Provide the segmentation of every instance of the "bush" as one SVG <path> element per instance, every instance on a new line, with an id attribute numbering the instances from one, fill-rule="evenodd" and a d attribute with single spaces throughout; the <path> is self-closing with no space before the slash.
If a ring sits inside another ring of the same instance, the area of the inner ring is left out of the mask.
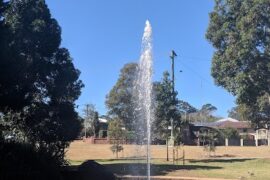
<path id="1" fill-rule="evenodd" d="M 114 180 L 116 179 L 113 173 L 109 172 L 105 167 L 99 164 L 94 161 L 90 160 L 89 160 L 87 161 L 86 161 L 82 164 L 79 166 L 78 171 L 80 175 L 80 180 Z M 72 180 L 74 180 L 73 178 Z"/>
<path id="2" fill-rule="evenodd" d="M 122 150 L 125 148 L 122 148 L 124 147 L 118 144 L 115 144 L 110 147 L 110 148 L 114 155 L 115 153 L 117 158 L 118 158 L 118 152 L 124 151 Z"/>
<path id="3" fill-rule="evenodd" d="M 200 137 L 200 142 L 203 146 L 206 145 L 212 144 L 217 145 L 223 144 L 224 140 L 223 133 L 218 130 L 219 129 L 207 128 L 201 128 L 200 130 L 199 139 Z"/>
<path id="4" fill-rule="evenodd" d="M 62 178 L 60 172 L 60 168 L 50 154 L 43 151 L 38 151 L 31 146 L 27 144 L 21 144 L 13 142 L 1 142 L 0 147 L 0 179 L 26 179 L 30 180 L 34 179 L 45 180 L 49 179 L 52 180 L 61 180 Z"/>
<path id="5" fill-rule="evenodd" d="M 214 153 L 216 149 L 216 145 L 215 147 L 214 143 L 210 144 L 204 146 L 204 151 L 208 152 L 208 156 L 210 157 L 211 156 L 211 152 L 213 152 Z"/>
<path id="6" fill-rule="evenodd" d="M 226 128 L 221 131 L 224 133 L 224 137 L 230 139 L 239 139 L 240 137 L 239 133 L 238 133 L 237 129 L 233 128 L 229 128 L 231 127 L 227 128 Z"/>

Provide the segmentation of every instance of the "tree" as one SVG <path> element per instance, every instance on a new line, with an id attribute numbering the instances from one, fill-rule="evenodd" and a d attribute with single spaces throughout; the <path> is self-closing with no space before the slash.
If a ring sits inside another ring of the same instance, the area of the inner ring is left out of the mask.
<path id="1" fill-rule="evenodd" d="M 155 82 L 153 86 L 154 95 L 155 99 L 154 103 L 155 111 L 155 118 L 153 124 L 152 122 L 153 130 L 153 136 L 155 139 L 162 140 L 166 140 L 167 150 L 167 161 L 169 160 L 168 153 L 168 143 L 171 131 L 170 129 L 169 131 L 169 126 L 171 126 L 171 120 L 173 120 L 174 125 L 173 123 L 174 132 L 178 132 L 174 134 L 174 140 L 178 143 L 180 143 L 181 137 L 180 126 L 182 125 L 181 116 L 179 109 L 179 101 L 176 97 L 177 95 L 177 91 L 173 92 L 172 89 L 172 82 L 169 77 L 169 73 L 167 71 L 163 73 L 163 77 L 161 81 L 162 82 Z"/>
<path id="2" fill-rule="evenodd" d="M 239 103 L 251 104 L 255 102 L 257 98 L 267 93 L 269 94 L 270 88 L 267 84 L 269 84 L 270 74 L 270 60 L 269 62 L 270 54 L 270 33 L 269 29 L 270 23 L 270 16 L 269 12 L 270 4 L 269 0 L 255 1 L 245 0 L 241 1 L 217 0 L 214 11 L 210 13 L 210 22 L 206 36 L 216 49 L 213 57 L 212 66 L 212 75 L 218 85 L 223 87 L 236 96 Z"/>
<path id="3" fill-rule="evenodd" d="M 230 108 L 232 109 L 228 111 L 228 117 L 230 117 L 241 121 L 245 121 L 249 119 L 248 118 L 245 113 L 246 111 L 246 106 L 242 104 L 241 106 L 241 104 L 236 106 L 232 108 Z"/>
<path id="4" fill-rule="evenodd" d="M 109 122 L 108 130 L 108 133 L 110 138 L 113 143 L 113 147 L 112 145 L 111 148 L 112 152 L 116 154 L 116 158 L 118 158 L 118 152 L 122 151 L 123 149 L 124 148 L 120 145 L 124 138 L 124 135 L 125 133 L 123 129 L 123 125 L 120 119 L 115 119 Z"/>
<path id="5" fill-rule="evenodd" d="M 4 24 L 4 14 L 3 14 L 6 8 L 6 4 L 8 3 L 3 1 L 5 0 L 0 0 L 0 38 L 1 36 L 0 41 L 0 48 L 1 46 L 0 52 L 0 56 L 2 59 L 4 51 L 3 47 L 4 47 L 3 45 L 4 41 L 3 40 L 6 34 L 4 35 L 6 28 Z"/>
<path id="6" fill-rule="evenodd" d="M 195 121 L 193 117 L 194 117 L 194 116 L 198 111 L 198 109 L 197 109 L 191 105 L 187 102 L 182 100 L 179 100 L 179 105 L 178 109 L 181 115 L 182 121 L 188 123 L 192 121 Z"/>
<path id="7" fill-rule="evenodd" d="M 201 108 L 198 113 L 199 113 L 199 118 L 202 118 L 200 119 L 208 122 L 212 122 L 217 120 L 219 118 L 215 116 L 214 117 L 213 112 L 214 112 L 218 109 L 217 108 L 211 104 L 207 103 L 209 104 L 204 104 Z"/>
<path id="8" fill-rule="evenodd" d="M 236 139 L 234 138 L 239 139 L 240 136 L 237 130 L 237 129 L 229 127 L 230 128 L 226 128 L 222 130 L 223 133 L 225 138 L 232 139 Z"/>
<path id="9" fill-rule="evenodd" d="M 4 18 L 3 14 L 6 7 L 6 3 L 2 0 L 0 0 L 0 38 L 1 36 L 0 41 L 1 48 L 2 46 L 3 41 L 1 40 L 5 37 L 3 35 L 5 27 L 4 26 Z M 2 49 L 0 51 L 1 52 L 4 50 Z M 0 54 L 1 56 L 2 54 L 2 53 Z"/>
<path id="10" fill-rule="evenodd" d="M 252 1 L 248 0 L 237 1 L 223 0 L 217 0 L 214 11 L 210 13 L 210 23 L 206 35 L 206 37 L 216 49 L 212 62 L 212 76 L 214 77 L 216 84 L 223 87 L 237 97 L 237 104 L 246 106 L 246 107 L 253 112 L 246 112 L 250 115 L 249 117 L 254 123 L 258 123 L 258 117 L 261 114 L 268 115 L 262 111 L 269 106 L 270 102 L 269 93 L 270 95 L 270 88 L 269 84 L 270 80 L 270 32 L 269 28 L 270 24 L 270 13 L 269 15 L 270 2 L 266 0 L 259 1 L 259 0 Z M 269 100 L 264 103 L 260 103 L 265 97 Z M 270 118 L 267 116 L 267 122 Z"/>
<path id="11" fill-rule="evenodd" d="M 188 114 L 197 112 L 198 110 L 187 102 L 186 102 L 182 100 L 180 100 L 179 103 L 179 109 L 182 115 L 183 114 Z"/>
<path id="12" fill-rule="evenodd" d="M 25 0 L 21 1 L 11 0 L 7 8 L 4 13 L 4 24 L 8 27 L 8 31 L 3 40 L 6 43 L 4 48 L 6 50 L 1 59 L 1 67 L 0 71 L 2 74 L 0 80 L 1 91 L 0 96 L 1 101 L 0 106 L 1 110 L 10 109 L 19 110 L 35 101 L 37 94 L 41 94 L 44 93 L 43 84 L 45 79 L 49 72 L 48 65 L 50 65 L 52 58 L 57 52 L 61 39 L 61 30 L 55 19 L 51 18 L 48 8 L 43 0 L 33 1 L 35 0 Z"/>
<path id="13" fill-rule="evenodd" d="M 99 134 L 100 125 L 99 122 L 99 116 L 98 112 L 97 113 L 96 111 L 94 116 L 93 123 L 94 135 L 96 138 Z"/>
<path id="14" fill-rule="evenodd" d="M 19 130 L 24 137 L 24 141 L 43 151 L 47 151 L 57 160 L 63 163 L 65 149 L 68 145 L 70 141 L 77 137 L 81 126 L 77 112 L 74 110 L 75 102 L 80 95 L 80 91 L 83 85 L 79 78 L 80 73 L 74 66 L 68 50 L 64 48 L 60 48 L 61 38 L 61 29 L 56 20 L 51 17 L 49 10 L 44 0 L 12 0 L 5 3 L 8 3 L 1 19 L 5 27 L 4 34 L 1 33 L 0 68 L 0 111 L 3 115 L 5 120 L 4 124 L 10 124 L 9 130 Z M 8 118 L 10 113 L 19 115 L 12 118 Z M 2 1 L 0 1 L 0 13 L 2 9 Z"/>
<path id="15" fill-rule="evenodd" d="M 217 109 L 214 105 L 207 103 L 209 104 L 204 104 L 200 109 L 196 109 L 193 107 L 191 107 L 191 111 L 185 115 L 189 121 L 194 122 L 200 121 L 200 122 L 204 121 L 205 122 L 211 122 L 215 121 L 220 118 L 213 115 L 213 114 Z"/>
<path id="16" fill-rule="evenodd" d="M 208 103 L 208 104 L 203 105 L 200 111 L 202 114 L 209 115 L 215 111 L 217 110 L 217 108 L 211 104 Z"/>
<path id="17" fill-rule="evenodd" d="M 219 137 L 218 137 L 219 135 L 217 131 L 211 129 L 203 128 L 200 131 L 199 138 L 202 143 L 203 143 L 204 151 L 208 152 L 208 156 L 210 157 L 211 156 L 211 152 L 215 152 L 216 148 L 216 144 L 218 141 Z"/>
<path id="18" fill-rule="evenodd" d="M 135 107 L 133 97 L 134 99 L 133 93 L 134 89 L 133 87 L 135 82 L 137 71 L 137 66 L 139 66 L 135 63 L 131 63 L 124 65 L 124 66 L 121 70 L 120 75 L 117 82 L 109 93 L 106 97 L 106 102 L 105 102 L 108 109 L 108 113 L 111 117 L 120 119 L 122 120 L 125 127 L 129 130 L 133 130 L 134 126 L 134 111 Z"/>
<path id="19" fill-rule="evenodd" d="M 158 139 L 166 139 L 170 136 L 170 132 L 168 129 L 170 125 L 171 127 L 171 119 L 175 120 L 174 121 L 174 123 L 175 133 L 177 130 L 177 128 L 179 128 L 181 124 L 181 115 L 179 110 L 178 112 L 179 106 L 179 102 L 177 98 L 176 99 L 177 93 L 177 92 L 172 93 L 172 83 L 170 79 L 169 78 L 169 74 L 167 71 L 163 73 L 163 79 L 159 82 L 154 83 L 153 90 L 154 88 L 155 102 L 154 104 L 155 108 L 155 120 L 153 123 L 154 132 Z"/>
<path id="20" fill-rule="evenodd" d="M 85 136 L 92 136 L 96 137 L 98 136 L 99 126 L 99 121 L 98 112 L 96 110 L 95 106 L 92 104 L 88 104 L 85 106 L 84 113 L 84 128 Z"/>
<path id="21" fill-rule="evenodd" d="M 262 96 L 257 98 L 257 100 L 254 104 L 250 105 L 244 105 L 243 113 L 247 120 L 252 120 L 252 123 L 255 128 L 266 128 L 270 126 L 270 109 L 269 96 L 270 95 L 266 94 Z"/>

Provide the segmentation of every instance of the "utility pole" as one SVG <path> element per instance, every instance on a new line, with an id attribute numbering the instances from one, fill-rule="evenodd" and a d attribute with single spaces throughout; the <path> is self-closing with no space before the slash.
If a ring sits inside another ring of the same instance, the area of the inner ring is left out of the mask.
<path id="1" fill-rule="evenodd" d="M 177 55 L 173 49 L 171 52 L 171 53 L 170 57 L 172 61 L 171 67 L 172 73 L 172 91 L 174 94 L 175 89 L 174 74 L 174 60 Z"/>
<path id="2" fill-rule="evenodd" d="M 175 100 L 175 85 L 174 70 L 174 60 L 177 55 L 174 50 L 172 50 L 170 56 L 172 64 L 171 63 L 172 78 L 172 85 L 173 103 Z M 172 117 L 171 119 L 171 144 L 174 148 L 174 137 L 173 132 L 174 126 L 173 128 L 174 123 L 174 119 Z M 174 108 L 176 108 L 175 106 Z"/>
<path id="3" fill-rule="evenodd" d="M 89 104 L 86 104 L 86 117 L 84 121 L 84 125 L 85 135 L 85 140 L 86 138 L 86 119 L 89 118 Z"/>

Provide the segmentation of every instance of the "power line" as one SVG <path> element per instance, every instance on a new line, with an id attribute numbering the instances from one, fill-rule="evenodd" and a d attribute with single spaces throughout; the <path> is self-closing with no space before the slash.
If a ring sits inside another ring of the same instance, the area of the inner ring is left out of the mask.
<path id="1" fill-rule="evenodd" d="M 206 78 L 199 73 L 188 65 L 186 64 L 182 61 L 181 61 L 183 66 L 184 66 L 199 77 L 211 85 L 214 83 L 211 82 Z"/>
<path id="2" fill-rule="evenodd" d="M 212 59 L 210 58 L 202 57 L 198 57 L 186 56 L 182 56 L 182 58 L 184 58 L 186 60 L 200 62 L 211 62 Z"/>

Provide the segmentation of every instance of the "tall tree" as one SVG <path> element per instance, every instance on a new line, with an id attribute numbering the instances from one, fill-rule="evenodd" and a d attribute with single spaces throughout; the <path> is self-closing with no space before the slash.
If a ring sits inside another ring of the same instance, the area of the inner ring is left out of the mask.
<path id="1" fill-rule="evenodd" d="M 4 19 L 3 14 L 6 7 L 6 3 L 2 0 L 0 0 L 0 34 L 1 36 L 3 31 L 4 25 L 3 27 Z M 2 41 L 2 38 L 1 39 Z"/>
<path id="2" fill-rule="evenodd" d="M 217 109 L 214 105 L 207 103 L 208 104 L 204 104 L 201 108 L 198 113 L 199 113 L 199 116 L 200 120 L 207 121 L 207 122 L 211 122 L 216 121 L 219 117 L 214 116 L 213 114 Z"/>
<path id="3" fill-rule="evenodd" d="M 41 94 L 44 89 L 42 84 L 49 72 L 47 67 L 55 53 L 57 53 L 61 38 L 61 30 L 55 19 L 51 18 L 48 8 L 43 0 L 25 0 L 21 1 L 11 0 L 4 14 L 5 25 L 8 26 L 10 34 L 4 38 L 6 51 L 3 58 L 1 60 L 0 73 L 1 71 L 0 84 L 1 90 L 0 97 L 1 101 L 0 106 L 1 110 L 8 109 L 6 108 L 15 110 L 20 109 L 30 104 L 37 98 L 36 95 Z"/>
<path id="4" fill-rule="evenodd" d="M 84 130 L 85 136 L 87 135 L 97 137 L 99 132 L 99 116 L 97 111 L 96 110 L 95 105 L 91 104 L 86 104 L 86 105 L 83 111 L 84 111 Z"/>
<path id="5" fill-rule="evenodd" d="M 11 129 L 19 129 L 24 135 L 26 140 L 34 146 L 50 152 L 50 153 L 61 161 L 64 157 L 64 150 L 68 145 L 70 141 L 77 137 L 80 127 L 80 123 L 78 119 L 78 115 L 74 109 L 75 101 L 80 96 L 80 91 L 83 85 L 79 78 L 80 73 L 74 66 L 68 50 L 64 48 L 60 48 L 61 36 L 61 29 L 56 20 L 51 17 L 49 10 L 44 0 L 10 0 L 3 14 L 3 23 L 7 29 L 3 37 L 1 35 L 1 45 L 5 51 L 0 51 L 0 112 L 6 116 L 11 112 L 19 115 L 14 118 L 4 118 L 8 121 L 12 121 L 12 125 Z"/>
<path id="6" fill-rule="evenodd" d="M 94 135 L 96 137 L 98 137 L 100 128 L 99 117 L 99 116 L 98 112 L 95 112 L 93 123 Z"/>
<path id="7" fill-rule="evenodd" d="M 209 104 L 204 104 L 201 109 L 200 111 L 204 114 L 208 115 L 212 113 L 217 110 L 217 108 L 211 104 L 207 103 Z"/>
<path id="8" fill-rule="evenodd" d="M 190 108 L 191 111 L 190 112 L 185 114 L 186 119 L 190 122 L 211 122 L 215 121 L 220 118 L 212 114 L 218 109 L 213 105 L 208 103 L 206 104 L 205 104 L 199 109 L 197 109 L 193 107 Z"/>
<path id="9" fill-rule="evenodd" d="M 167 139 L 170 135 L 169 126 L 171 126 L 171 119 L 173 119 L 175 131 L 180 127 L 181 123 L 181 115 L 179 110 L 179 102 L 177 98 L 176 99 L 177 93 L 178 92 L 172 92 L 172 83 L 169 77 L 169 73 L 168 72 L 164 72 L 162 81 L 160 82 L 156 82 L 153 87 L 155 96 L 155 104 L 154 102 L 155 110 L 155 119 L 153 123 L 153 126 L 155 134 L 159 139 Z"/>
<path id="10" fill-rule="evenodd" d="M 166 140 L 167 150 L 167 162 L 169 159 L 169 147 L 168 149 L 169 138 L 171 134 L 171 130 L 169 130 L 169 126 L 173 125 L 174 126 L 170 128 L 174 128 L 174 132 L 178 132 L 174 134 L 174 141 L 178 143 L 179 143 L 181 136 L 180 127 L 182 122 L 181 119 L 181 114 L 179 110 L 179 101 L 176 96 L 177 96 L 177 92 L 173 90 L 173 85 L 171 80 L 169 77 L 170 75 L 167 71 L 163 73 L 163 77 L 161 81 L 162 82 L 158 82 L 154 83 L 153 88 L 155 100 L 154 102 L 155 112 L 155 117 L 152 127 L 153 125 L 153 132 L 154 132 L 152 136 L 153 138 L 162 140 Z M 173 124 L 171 124 L 171 123 L 173 119 Z"/>
<path id="11" fill-rule="evenodd" d="M 179 103 L 179 109 L 182 115 L 183 114 L 187 114 L 194 113 L 198 111 L 198 109 L 197 109 L 191 105 L 187 102 L 182 100 L 180 100 Z"/>
<path id="12" fill-rule="evenodd" d="M 212 66 L 212 76 L 214 77 L 216 84 L 223 87 L 237 97 L 237 103 L 245 105 L 257 115 L 262 114 L 261 110 L 269 108 L 270 100 L 269 96 L 270 92 L 270 26 L 270 16 L 269 11 L 270 5 L 270 1 L 266 0 L 238 0 L 234 1 L 228 0 L 216 0 L 215 8 L 210 14 L 210 23 L 206 35 L 206 37 L 216 49 L 213 57 Z M 268 97 L 268 103 L 260 103 L 259 101 L 265 97 Z M 253 120 L 254 116 L 251 119 Z"/>
<path id="13" fill-rule="evenodd" d="M 232 108 L 230 108 L 232 109 L 228 111 L 228 117 L 230 117 L 241 121 L 245 121 L 249 119 L 248 118 L 245 113 L 246 113 L 247 107 L 245 105 L 241 104 L 236 106 Z"/>
<path id="14" fill-rule="evenodd" d="M 237 96 L 238 102 L 251 103 L 256 102 L 256 98 L 270 92 L 270 86 L 268 86 L 270 79 L 270 16 L 269 12 L 270 4 L 269 0 L 257 0 L 253 1 L 247 0 L 239 0 L 235 1 L 227 0 L 217 0 L 214 11 L 210 13 L 210 22 L 206 36 L 216 49 L 213 57 L 212 66 L 212 75 L 214 78 L 216 83 L 226 89 L 230 92 Z"/>
<path id="15" fill-rule="evenodd" d="M 83 125 L 84 129 L 83 129 L 85 134 L 83 135 L 86 136 L 94 136 L 93 122 L 95 117 L 96 109 L 94 104 L 86 104 L 84 110 L 83 108 L 84 116 L 84 121 Z"/>
<path id="16" fill-rule="evenodd" d="M 134 116 L 134 107 L 135 109 L 133 98 L 134 98 L 133 94 L 135 79 L 136 78 L 137 64 L 135 63 L 130 63 L 123 66 L 125 67 L 122 68 L 117 82 L 109 93 L 106 97 L 106 102 L 105 102 L 108 109 L 108 114 L 113 117 L 122 120 L 125 127 L 129 130 L 133 130 Z"/>
<path id="17" fill-rule="evenodd" d="M 242 104 L 240 105 L 245 107 L 242 109 L 244 116 L 247 120 L 251 120 L 255 128 L 266 128 L 270 127 L 270 110 L 269 95 L 267 94 L 264 95 L 259 97 L 255 103 L 251 105 L 245 105 Z"/>

